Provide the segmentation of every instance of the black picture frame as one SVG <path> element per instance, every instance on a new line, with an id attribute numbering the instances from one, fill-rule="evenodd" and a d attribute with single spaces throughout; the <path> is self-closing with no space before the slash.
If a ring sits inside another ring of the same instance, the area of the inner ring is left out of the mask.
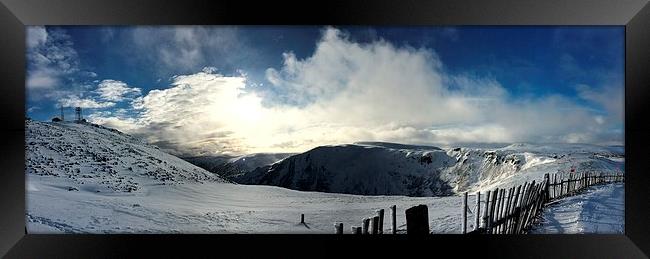
<path id="1" fill-rule="evenodd" d="M 312 257 L 328 254 L 344 256 L 352 254 L 404 255 L 423 252 L 425 257 L 443 257 L 447 251 L 461 256 L 547 258 L 646 258 L 650 251 L 650 215 L 648 150 L 649 130 L 645 123 L 649 115 L 645 102 L 650 96 L 650 7 L 647 0 L 615 1 L 594 0 L 566 1 L 559 0 L 477 1 L 462 0 L 450 1 L 403 0 L 291 2 L 287 1 L 194 1 L 64 0 L 0 0 L 0 104 L 0 125 L 2 149 L 0 158 L 0 254 L 7 258 L 87 258 L 91 257 L 126 258 L 146 256 L 185 257 L 198 253 L 204 257 L 221 257 L 234 252 L 237 257 L 251 257 L 271 254 L 275 257 Z M 26 234 L 25 222 L 24 127 L 25 105 L 25 25 L 133 25 L 233 24 L 396 25 L 625 25 L 625 152 L 626 160 L 625 235 L 501 235 L 497 236 L 475 235 L 432 235 L 418 239 L 404 235 L 375 237 L 344 235 L 68 235 L 42 235 Z"/>

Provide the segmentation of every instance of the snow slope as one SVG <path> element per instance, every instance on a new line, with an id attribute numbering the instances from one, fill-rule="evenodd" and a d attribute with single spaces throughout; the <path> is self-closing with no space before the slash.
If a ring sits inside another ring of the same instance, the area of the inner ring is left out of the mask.
<path id="1" fill-rule="evenodd" d="M 26 121 L 26 220 L 28 233 L 333 233 L 333 222 L 344 222 L 345 233 L 350 233 L 350 226 L 360 226 L 362 218 L 375 215 L 375 209 L 386 209 L 385 229 L 390 231 L 389 206 L 398 205 L 398 230 L 405 230 L 404 209 L 424 203 L 428 206 L 431 231 L 435 233 L 460 233 L 461 201 L 459 196 L 430 197 L 384 196 L 367 196 L 333 193 L 299 191 L 273 186 L 231 184 L 219 177 L 118 131 L 91 124 L 51 123 Z M 415 195 L 439 195 L 431 189 L 453 191 L 460 187 L 461 179 L 478 179 L 478 183 L 468 180 L 465 188 L 475 190 L 502 185 L 514 184 L 527 177 L 539 179 L 544 172 L 576 165 L 596 169 L 618 169 L 623 167 L 623 157 L 608 151 L 555 153 L 550 151 L 497 149 L 490 150 L 454 148 L 446 150 L 387 145 L 380 143 L 359 144 L 322 147 L 278 161 L 270 166 L 277 168 L 290 165 L 311 168 L 312 172 L 334 172 L 326 183 L 336 186 L 345 186 L 357 179 L 364 185 L 360 190 L 371 190 L 372 185 L 389 190 L 413 191 Z M 411 181 L 412 190 L 401 186 L 382 186 L 383 176 L 405 179 L 423 179 Z M 298 224 L 301 212 L 305 214 L 307 225 Z M 492 168 L 490 173 L 480 173 L 477 168 Z M 474 195 L 470 195 L 469 205 L 475 204 Z M 391 176 L 388 171 L 399 172 L 397 176 Z M 474 218 L 472 205 L 468 216 Z M 469 229 L 473 228 L 471 219 Z"/>
<path id="2" fill-rule="evenodd" d="M 233 178 L 237 183 L 272 185 L 298 190 L 371 195 L 439 196 L 468 191 L 472 192 L 522 184 L 526 181 L 541 180 L 546 173 L 569 172 L 573 168 L 579 172 L 588 171 L 619 172 L 624 170 L 624 157 L 621 149 L 579 144 L 547 144 L 543 145 L 523 144 L 514 144 L 498 148 L 458 147 L 444 149 L 428 146 L 413 146 L 401 144 L 376 142 L 361 142 L 353 144 L 318 147 L 307 152 L 289 157 L 278 162 L 243 174 Z"/>
<path id="3" fill-rule="evenodd" d="M 551 205 L 545 209 L 542 215 L 541 224 L 532 229 L 530 233 L 559 234 L 590 233 L 609 234 L 624 234 L 624 226 L 625 220 L 624 213 L 625 209 L 624 202 L 624 183 L 616 183 L 599 186 L 594 186 L 588 189 L 582 194 L 565 198 Z"/>
<path id="4" fill-rule="evenodd" d="M 211 156 L 210 155 L 206 156 L 181 157 L 180 158 L 192 164 L 204 169 L 213 173 L 218 173 L 214 172 L 214 168 L 218 167 L 237 157 L 226 155 L 221 155 Z M 224 175 L 219 174 L 223 177 Z"/>
<path id="5" fill-rule="evenodd" d="M 26 173 L 30 175 L 47 176 L 53 178 L 61 178 L 61 188 L 75 192 L 101 192 L 105 193 L 134 192 L 145 192 L 148 186 L 190 183 L 200 183 L 216 181 L 225 182 L 220 177 L 206 171 L 130 136 L 115 130 L 92 124 L 86 123 L 58 122 L 46 122 L 26 121 L 26 140 L 25 144 L 26 158 Z"/>
<path id="6" fill-rule="evenodd" d="M 239 185 L 214 182 L 151 186 L 146 192 L 113 194 L 86 192 L 70 192 L 61 187 L 65 185 L 64 179 L 50 176 L 28 175 L 27 212 L 26 219 L 28 233 L 298 233 L 329 234 L 334 232 L 334 222 L 344 222 L 344 233 L 351 233 L 350 226 L 361 226 L 362 218 L 376 215 L 375 210 L 382 208 L 386 211 L 384 225 L 386 232 L 391 228 L 389 206 L 397 205 L 397 225 L 400 232 L 405 231 L 405 209 L 421 204 L 428 205 L 431 231 L 435 233 L 460 233 L 461 206 L 462 200 L 458 196 L 442 197 L 368 196 L 296 191 L 274 186 Z M 305 214 L 306 225 L 299 224 L 301 212 Z"/>
<path id="7" fill-rule="evenodd" d="M 251 171 L 259 167 L 269 165 L 295 154 L 293 153 L 257 153 L 241 156 L 211 156 L 189 157 L 182 158 L 185 160 L 193 164 L 227 179 L 230 179 Z"/>
<path id="8" fill-rule="evenodd" d="M 237 183 L 273 185 L 298 190 L 369 195 L 441 196 L 452 194 L 452 187 L 442 178 L 440 169 L 455 163 L 455 160 L 447 155 L 440 149 L 427 150 L 395 149 L 372 145 L 350 144 L 352 145 L 324 146 L 318 147 L 304 153 L 292 156 L 272 165 L 260 168 L 236 178 Z"/>
<path id="9" fill-rule="evenodd" d="M 362 218 L 374 215 L 376 209 L 383 208 L 388 212 L 391 205 L 398 205 L 398 225 L 401 232 L 405 227 L 404 209 L 421 204 L 428 204 L 432 231 L 438 233 L 458 233 L 461 213 L 458 209 L 461 202 L 459 197 L 362 196 L 354 195 L 296 191 L 272 186 L 250 186 L 227 183 L 216 176 L 118 131 L 91 124 L 54 123 L 26 121 L 26 220 L 28 233 L 332 233 L 334 221 L 344 222 L 347 233 L 352 225 L 360 225 Z M 306 225 L 298 224 L 301 212 L 306 215 Z M 390 222 L 385 220 L 385 229 L 389 229 Z"/>

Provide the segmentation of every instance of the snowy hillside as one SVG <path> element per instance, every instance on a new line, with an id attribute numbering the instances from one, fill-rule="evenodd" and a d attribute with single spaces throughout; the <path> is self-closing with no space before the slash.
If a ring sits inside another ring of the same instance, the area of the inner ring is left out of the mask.
<path id="1" fill-rule="evenodd" d="M 217 172 L 215 172 L 217 168 L 221 167 L 222 165 L 237 157 L 225 155 L 219 155 L 217 156 L 203 156 L 183 157 L 179 157 L 182 159 L 194 165 L 204 169 L 210 172 L 219 174 L 220 176 L 224 177 L 224 174 L 220 174 Z"/>
<path id="2" fill-rule="evenodd" d="M 349 233 L 351 225 L 360 226 L 362 218 L 374 215 L 376 209 L 387 209 L 392 205 L 398 205 L 397 223 L 400 234 L 405 230 L 404 209 L 424 203 L 428 206 L 432 233 L 460 233 L 461 196 L 445 196 L 460 190 L 476 190 L 516 184 L 529 179 L 539 180 L 545 172 L 577 168 L 581 170 L 622 170 L 624 161 L 621 150 L 580 145 L 569 148 L 561 146 L 533 146 L 513 145 L 495 149 L 463 148 L 444 149 L 387 143 L 359 143 L 351 145 L 325 146 L 282 159 L 271 154 L 227 158 L 229 163 L 249 163 L 240 170 L 248 170 L 261 164 L 272 163 L 241 176 L 253 180 L 295 188 L 312 189 L 324 192 L 298 191 L 274 186 L 232 184 L 213 174 L 118 131 L 91 124 L 57 123 L 26 121 L 26 220 L 28 233 L 333 233 L 333 222 L 344 222 L 344 233 Z M 368 196 L 325 192 L 343 192 L 373 194 Z M 299 224 L 299 216 L 304 213 L 307 224 Z M 384 220 L 384 229 L 390 230 L 390 221 Z M 475 197 L 472 192 L 469 199 L 472 205 Z M 374 195 L 384 192 L 394 196 Z M 407 196 L 444 196 L 440 197 L 411 197 Z M 475 217 L 470 209 L 468 217 Z"/>
<path id="3" fill-rule="evenodd" d="M 371 195 L 441 196 L 463 191 L 473 191 L 511 186 L 529 181 L 542 179 L 545 173 L 569 172 L 572 168 L 577 171 L 621 172 L 625 168 L 622 149 L 578 144 L 549 144 L 545 145 L 523 144 L 514 144 L 498 148 L 457 147 L 446 149 L 428 146 L 413 146 L 393 143 L 371 142 L 360 142 L 351 145 L 322 146 L 303 153 L 289 157 L 274 164 L 262 167 L 234 178 L 237 183 L 272 185 L 298 190 Z"/>
<path id="4" fill-rule="evenodd" d="M 69 191 L 82 192 L 142 192 L 146 186 L 186 183 L 199 183 L 215 181 L 224 182 L 221 178 L 174 156 L 168 154 L 135 138 L 115 130 L 88 123 L 58 122 L 39 122 L 27 120 L 26 125 L 26 140 L 25 144 L 26 158 L 26 174 L 52 178 L 61 178 L 60 187 Z"/>
<path id="5" fill-rule="evenodd" d="M 446 179 L 440 179 L 441 172 L 439 170 L 455 163 L 454 159 L 448 156 L 441 150 L 418 150 L 386 148 L 382 146 L 353 144 L 355 145 L 321 146 L 304 153 L 292 156 L 272 165 L 260 168 L 235 179 L 238 183 L 273 185 L 299 190 L 369 195 L 445 196 L 451 193 L 452 187 L 448 185 Z"/>
<path id="6" fill-rule="evenodd" d="M 229 179 L 251 171 L 259 167 L 269 165 L 295 154 L 291 153 L 257 153 L 243 156 L 210 156 L 188 157 L 182 158 L 185 160 L 208 171 L 219 175 L 227 179 Z"/>
<path id="7" fill-rule="evenodd" d="M 600 186 L 590 187 L 582 194 L 566 198 L 558 201 L 548 206 L 545 210 L 542 215 L 540 224 L 534 227 L 530 232 L 536 234 L 566 234 L 587 233 L 610 234 L 624 234 L 625 220 L 625 206 L 624 183 L 617 183 Z"/>

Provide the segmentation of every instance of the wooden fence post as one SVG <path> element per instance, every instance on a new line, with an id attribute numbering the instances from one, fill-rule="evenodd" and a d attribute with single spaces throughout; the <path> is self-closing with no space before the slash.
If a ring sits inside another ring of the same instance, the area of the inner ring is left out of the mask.
<path id="1" fill-rule="evenodd" d="M 301 222 L 300 223 L 304 224 L 305 223 L 304 218 L 304 214 L 301 214 Z"/>
<path id="2" fill-rule="evenodd" d="M 509 190 L 508 195 L 508 199 L 507 204 L 505 208 L 504 214 L 503 216 L 504 220 L 502 224 L 501 233 L 502 233 L 506 234 L 508 229 L 508 219 L 511 213 L 510 212 L 514 198 L 514 195 L 515 187 L 511 187 Z"/>
<path id="3" fill-rule="evenodd" d="M 512 234 L 513 232 L 513 226 L 516 222 L 516 216 L 518 203 L 520 199 L 520 197 L 519 199 L 521 189 L 521 185 L 519 185 L 516 189 L 515 199 L 514 200 L 512 205 L 511 212 L 510 211 L 511 216 L 509 220 L 507 221 L 509 222 L 508 227 L 508 234 Z"/>
<path id="4" fill-rule="evenodd" d="M 502 217 L 502 213 L 505 202 L 506 194 L 505 189 L 500 189 L 500 194 L 499 203 L 497 204 L 498 208 L 497 206 L 495 221 L 498 222 Z M 501 229 L 501 225 L 499 224 L 497 224 L 495 230 L 497 231 L 494 233 L 498 234 Z"/>
<path id="5" fill-rule="evenodd" d="M 378 213 L 379 221 L 379 228 L 378 230 L 379 234 L 383 234 L 384 218 L 384 209 L 380 209 L 376 212 Z"/>
<path id="6" fill-rule="evenodd" d="M 465 234 L 467 233 L 467 208 L 468 192 L 466 192 L 463 194 L 462 217 L 462 233 Z"/>
<path id="7" fill-rule="evenodd" d="M 368 231 L 370 220 L 369 218 L 364 218 L 363 220 L 362 229 L 362 233 L 365 234 L 369 234 L 369 229 Z"/>
<path id="8" fill-rule="evenodd" d="M 546 201 L 550 200 L 550 182 L 550 176 L 547 172 L 547 174 L 545 174 L 545 180 L 546 184 L 545 189 L 545 195 L 544 200 Z"/>
<path id="9" fill-rule="evenodd" d="M 556 188 L 557 184 L 557 174 L 553 174 L 553 186 L 552 197 L 550 198 L 555 199 L 557 195 L 556 191 L 558 189 Z"/>
<path id="10" fill-rule="evenodd" d="M 372 218 L 372 234 L 374 235 L 378 234 L 379 224 L 379 216 L 375 216 L 373 217 Z"/>
<path id="11" fill-rule="evenodd" d="M 419 205 L 410 208 L 405 211 L 407 224 L 407 234 L 413 234 L 420 235 L 429 234 L 429 226 L 428 213 L 428 209 L 426 205 Z"/>
<path id="12" fill-rule="evenodd" d="M 498 197 L 499 189 L 497 188 L 492 194 L 492 203 L 490 207 L 489 214 L 488 222 L 487 233 L 492 233 L 493 224 L 494 220 L 494 215 L 495 207 L 498 201 L 497 199 Z"/>
<path id="13" fill-rule="evenodd" d="M 489 189 L 486 194 L 486 199 L 484 209 L 483 223 L 483 227 L 486 231 L 487 230 L 489 218 L 489 204 L 491 195 L 491 191 Z"/>
<path id="14" fill-rule="evenodd" d="M 530 213 L 531 206 L 531 202 L 534 192 L 535 186 L 535 182 L 533 181 L 529 186 L 526 197 L 524 207 L 522 208 L 523 212 L 522 210 L 523 215 L 522 216 L 521 221 L 518 232 L 521 233 L 526 226 L 527 224 L 527 220 Z"/>
<path id="15" fill-rule="evenodd" d="M 474 230 L 476 230 L 479 228 L 480 220 L 480 191 L 476 193 L 476 200 L 475 223 Z"/>
<path id="16" fill-rule="evenodd" d="M 391 209 L 392 227 L 392 234 L 396 234 L 397 229 L 396 220 L 396 205 L 394 205 L 390 207 Z"/>
<path id="17" fill-rule="evenodd" d="M 522 233 L 522 231 L 525 226 L 530 207 L 530 202 L 532 194 L 532 190 L 533 190 L 535 185 L 535 181 L 534 181 L 530 184 L 528 184 L 525 193 L 524 198 L 522 201 L 522 205 L 520 209 L 520 213 L 516 232 L 517 234 Z"/>
<path id="18" fill-rule="evenodd" d="M 338 222 L 336 223 L 335 224 L 335 234 L 343 234 L 343 223 Z"/>
<path id="19" fill-rule="evenodd" d="M 352 226 L 351 229 L 353 234 L 362 234 L 361 227 L 356 226 Z"/>

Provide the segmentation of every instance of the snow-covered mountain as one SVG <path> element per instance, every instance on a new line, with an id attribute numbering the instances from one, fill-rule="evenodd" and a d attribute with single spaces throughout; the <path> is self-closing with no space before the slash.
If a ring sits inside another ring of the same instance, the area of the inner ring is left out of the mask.
<path id="1" fill-rule="evenodd" d="M 345 226 L 358 225 L 363 217 L 373 215 L 377 209 L 396 205 L 401 216 L 407 208 L 424 203 L 431 204 L 429 215 L 435 233 L 458 233 L 460 228 L 457 223 L 460 217 L 457 208 L 461 201 L 456 197 L 445 197 L 361 196 L 342 194 L 297 191 L 279 187 L 230 184 L 217 176 L 132 137 L 115 130 L 96 125 L 65 122 L 58 123 L 26 121 L 26 212 L 25 219 L 28 233 L 313 233 L 332 233 L 332 222 L 344 222 Z M 405 217 L 399 217 L 397 221 L 400 234 L 405 230 Z M 306 224 L 298 224 L 301 213 L 306 215 Z M 390 227 L 389 221 L 384 221 L 385 229 Z"/>
<path id="2" fill-rule="evenodd" d="M 615 148 L 578 144 L 514 144 L 499 148 L 458 147 L 446 149 L 429 146 L 413 146 L 401 144 L 377 142 L 360 142 L 355 144 L 318 147 L 304 153 L 292 156 L 268 166 L 261 167 L 233 178 L 237 183 L 272 185 L 298 190 L 371 195 L 441 196 L 463 191 L 472 191 L 501 186 L 518 184 L 528 181 L 542 178 L 545 173 L 569 172 L 572 168 L 576 171 L 622 171 L 625 165 L 621 148 Z"/>
<path id="3" fill-rule="evenodd" d="M 118 131 L 91 124 L 57 123 L 26 121 L 26 224 L 28 233 L 333 233 L 332 222 L 342 222 L 347 226 L 359 226 L 363 218 L 374 215 L 376 210 L 396 205 L 398 233 L 404 233 L 406 226 L 404 210 L 419 204 L 428 204 L 430 225 L 432 233 L 460 233 L 462 196 L 428 197 L 407 197 L 402 195 L 422 196 L 443 195 L 464 190 L 483 190 L 540 179 L 544 173 L 576 167 L 580 170 L 623 170 L 622 149 L 581 145 L 570 146 L 556 145 L 514 145 L 497 148 L 440 148 L 386 143 L 363 143 L 321 147 L 274 162 L 251 159 L 247 156 L 246 160 L 270 164 L 239 177 L 257 180 L 267 178 L 270 184 L 288 182 L 291 188 L 320 189 L 327 192 L 366 192 L 373 195 L 387 190 L 400 196 L 369 196 L 293 190 L 274 186 L 232 184 L 213 174 Z M 301 214 L 305 214 L 306 224 L 299 224 Z M 390 221 L 384 221 L 384 229 L 390 229 Z M 227 161 L 244 161 L 242 156 Z M 391 185 L 386 183 L 395 179 L 402 180 Z M 468 211 L 468 218 L 474 218 L 473 211 Z M 470 201 L 474 201 L 474 195 L 470 193 Z"/>
<path id="4" fill-rule="evenodd" d="M 238 158 L 234 156 L 224 155 L 205 155 L 203 156 L 179 157 L 182 159 L 194 165 L 204 169 L 213 173 L 216 173 L 223 177 L 224 177 L 224 174 L 220 174 L 216 169 L 224 164 L 229 163 L 233 159 Z"/>
<path id="5" fill-rule="evenodd" d="M 186 157 L 183 159 L 193 164 L 227 179 L 233 178 L 245 173 L 249 172 L 257 168 L 272 164 L 292 155 L 296 153 L 256 153 L 242 156 L 229 156 L 225 155 L 219 156 L 208 156 Z"/>
<path id="6" fill-rule="evenodd" d="M 439 149 L 424 150 L 420 149 L 392 149 L 380 145 L 358 144 L 350 145 L 326 146 L 318 147 L 304 153 L 292 156 L 272 165 L 260 168 L 236 178 L 238 183 L 274 185 L 297 190 L 372 195 L 437 196 L 451 194 L 452 187 L 448 185 L 446 179 L 440 179 L 440 169 L 456 162 Z"/>
<path id="7" fill-rule="evenodd" d="M 57 122 L 40 122 L 27 120 L 25 149 L 26 153 L 26 173 L 46 177 L 59 178 L 52 181 L 71 191 L 114 192 L 140 192 L 144 186 L 176 184 L 182 183 L 225 182 L 222 178 L 216 175 L 160 150 L 156 147 L 113 129 L 89 123 Z"/>

